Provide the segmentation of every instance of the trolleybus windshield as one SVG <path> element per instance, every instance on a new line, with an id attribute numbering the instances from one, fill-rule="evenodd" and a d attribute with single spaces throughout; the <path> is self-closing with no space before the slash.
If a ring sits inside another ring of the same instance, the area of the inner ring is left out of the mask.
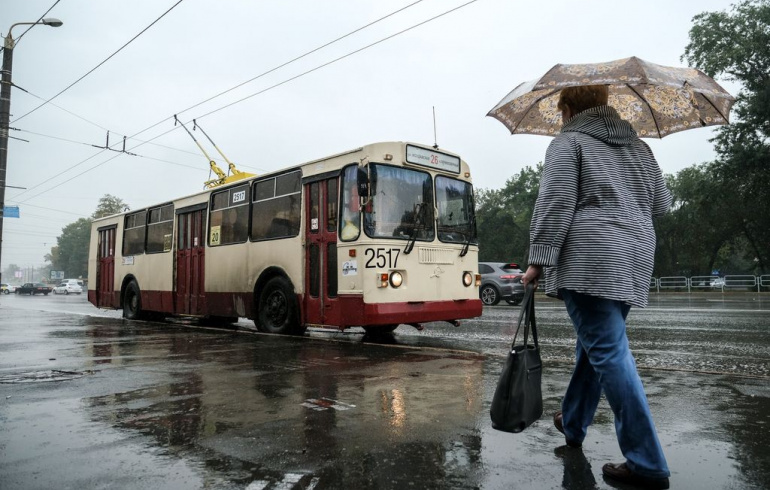
<path id="1" fill-rule="evenodd" d="M 438 237 L 440 241 L 454 243 L 477 243 L 476 231 L 474 215 L 474 205 L 472 185 L 470 183 L 443 176 L 436 176 L 436 200 L 438 212 Z"/>
<path id="2" fill-rule="evenodd" d="M 367 207 L 364 214 L 365 231 L 368 236 L 379 238 L 387 237 L 406 240 L 433 241 L 435 234 L 433 211 L 433 187 L 430 173 L 410 169 L 378 164 L 370 164 L 370 203 Z"/>

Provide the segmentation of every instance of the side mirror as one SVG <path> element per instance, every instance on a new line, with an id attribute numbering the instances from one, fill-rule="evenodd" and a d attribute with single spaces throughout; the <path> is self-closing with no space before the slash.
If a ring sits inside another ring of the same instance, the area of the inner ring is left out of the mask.
<path id="1" fill-rule="evenodd" d="M 358 167 L 357 172 L 357 187 L 358 193 L 361 198 L 368 199 L 370 195 L 369 192 L 369 186 L 368 173 L 364 168 Z"/>

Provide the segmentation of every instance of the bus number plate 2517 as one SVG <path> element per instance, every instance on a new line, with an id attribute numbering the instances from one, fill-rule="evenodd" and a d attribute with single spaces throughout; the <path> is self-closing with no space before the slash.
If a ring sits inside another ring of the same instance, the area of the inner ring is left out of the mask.
<path id="1" fill-rule="evenodd" d="M 401 251 L 399 248 L 365 248 L 366 263 L 365 268 L 396 268 L 399 255 Z"/>

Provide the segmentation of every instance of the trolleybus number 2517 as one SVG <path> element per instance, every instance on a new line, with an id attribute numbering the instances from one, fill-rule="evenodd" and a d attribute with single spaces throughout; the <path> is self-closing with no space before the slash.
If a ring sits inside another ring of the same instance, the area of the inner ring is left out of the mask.
<path id="1" fill-rule="evenodd" d="M 397 248 L 378 248 L 374 249 L 368 247 L 365 251 L 365 255 L 368 259 L 365 264 L 365 268 L 397 268 L 398 259 L 401 249 Z"/>
<path id="2" fill-rule="evenodd" d="M 309 325 L 340 329 L 359 326 L 367 330 L 392 331 L 401 323 L 419 327 L 425 322 L 448 321 L 454 324 L 481 314 L 473 190 L 469 166 L 454 153 L 400 141 L 373 144 L 264 175 L 239 174 L 213 183 L 204 191 L 145 208 L 94 220 L 89 253 L 88 300 L 98 307 L 120 309 L 128 319 L 184 315 L 214 322 L 230 322 L 249 317 L 262 332 L 302 334 Z M 364 267 L 358 270 L 357 256 Z"/>

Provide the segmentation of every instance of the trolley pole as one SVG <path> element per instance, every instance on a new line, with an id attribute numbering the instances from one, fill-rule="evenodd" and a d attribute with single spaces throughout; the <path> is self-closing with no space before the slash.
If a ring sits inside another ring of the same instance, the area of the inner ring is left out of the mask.
<path id="1" fill-rule="evenodd" d="M 0 282 L 2 278 L 2 258 L 3 224 L 7 168 L 10 110 L 10 106 L 12 79 L 12 71 L 13 51 L 15 44 L 11 33 L 14 26 L 21 25 L 33 25 L 40 24 L 58 27 L 62 25 L 62 21 L 52 18 L 48 18 L 35 22 L 22 22 L 13 24 L 10 28 L 7 35 L 4 39 L 4 44 L 0 96 Z"/>

